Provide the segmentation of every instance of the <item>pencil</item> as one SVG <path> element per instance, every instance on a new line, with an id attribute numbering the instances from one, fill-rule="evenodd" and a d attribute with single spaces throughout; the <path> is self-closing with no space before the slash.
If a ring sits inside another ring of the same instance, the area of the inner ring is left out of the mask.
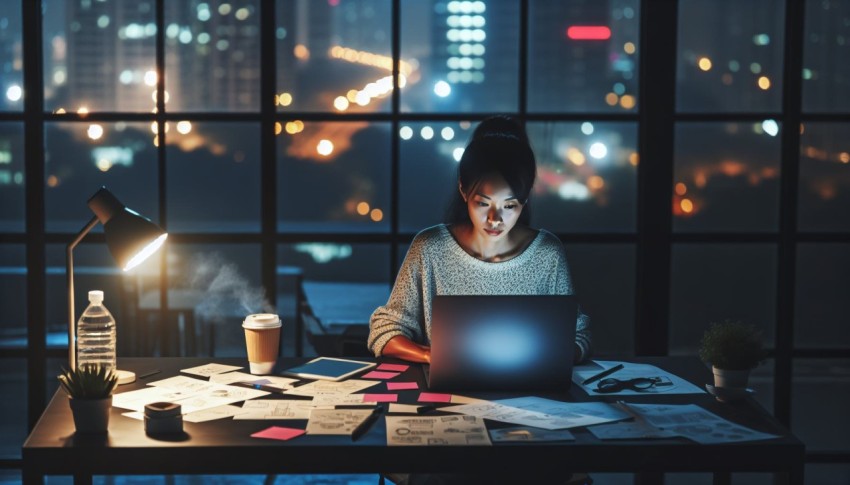
<path id="1" fill-rule="evenodd" d="M 603 371 L 588 378 L 583 381 L 581 385 L 587 385 L 610 375 L 624 368 L 624 364 L 619 364 L 615 366 Z"/>
<path id="2" fill-rule="evenodd" d="M 356 441 L 359 438 L 366 433 L 371 426 L 377 419 L 380 415 L 382 407 L 376 407 L 361 423 L 356 426 L 352 433 L 351 437 L 352 441 Z"/>

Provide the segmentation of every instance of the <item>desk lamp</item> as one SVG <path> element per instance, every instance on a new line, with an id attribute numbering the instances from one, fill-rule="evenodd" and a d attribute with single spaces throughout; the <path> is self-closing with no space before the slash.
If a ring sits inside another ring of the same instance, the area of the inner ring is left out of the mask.
<path id="1" fill-rule="evenodd" d="M 103 224 L 106 243 L 117 265 L 127 271 L 138 265 L 159 249 L 167 238 L 167 233 L 151 221 L 123 205 L 115 196 L 103 186 L 86 203 L 95 215 L 68 245 L 66 251 L 66 272 L 68 291 L 68 312 L 69 362 L 71 370 L 76 370 L 75 317 L 73 271 L 73 250 L 99 221 Z M 135 382 L 135 373 L 116 370 L 120 384 Z"/>

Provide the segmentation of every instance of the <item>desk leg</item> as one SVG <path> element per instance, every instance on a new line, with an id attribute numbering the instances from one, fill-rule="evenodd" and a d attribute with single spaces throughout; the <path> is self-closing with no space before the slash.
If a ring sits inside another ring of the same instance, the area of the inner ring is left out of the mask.
<path id="1" fill-rule="evenodd" d="M 731 473 L 725 472 L 714 472 L 713 475 L 713 485 L 731 485 Z"/>

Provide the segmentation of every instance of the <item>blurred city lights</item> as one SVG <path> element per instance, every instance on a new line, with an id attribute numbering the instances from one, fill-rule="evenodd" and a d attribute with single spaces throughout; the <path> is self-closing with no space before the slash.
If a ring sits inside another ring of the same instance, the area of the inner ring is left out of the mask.
<path id="1" fill-rule="evenodd" d="M 605 97 L 606 104 L 610 105 L 611 106 L 615 106 L 618 104 L 619 98 L 615 93 L 611 92 L 609 92 Z"/>
<path id="2" fill-rule="evenodd" d="M 105 159 L 98 159 L 96 163 L 97 168 L 101 171 L 103 172 L 107 172 L 112 166 L 112 164 L 109 160 Z"/>
<path id="3" fill-rule="evenodd" d="M 434 131 L 432 127 L 428 126 L 423 126 L 420 131 L 420 135 L 423 139 L 428 140 L 432 139 L 434 135 Z"/>
<path id="4" fill-rule="evenodd" d="M 608 40 L 611 36 L 611 31 L 609 27 L 605 26 L 569 26 L 566 33 L 567 37 L 573 40 Z"/>
<path id="5" fill-rule="evenodd" d="M 687 191 L 687 187 L 685 183 L 680 182 L 675 185 L 675 193 L 680 196 L 686 195 Z"/>
<path id="6" fill-rule="evenodd" d="M 569 147 L 566 151 L 566 158 L 572 163 L 577 166 L 582 166 L 587 161 L 584 155 L 581 151 L 574 147 Z"/>
<path id="7" fill-rule="evenodd" d="M 630 55 L 635 53 L 636 49 L 635 44 L 631 42 L 626 42 L 624 45 L 624 52 L 625 52 Z"/>
<path id="8" fill-rule="evenodd" d="M 764 132 L 773 137 L 777 136 L 779 129 L 779 125 L 775 120 L 769 119 L 762 122 L 761 126 Z"/>
<path id="9" fill-rule="evenodd" d="M 23 92 L 21 87 L 17 85 L 12 85 L 7 89 L 6 94 L 7 99 L 13 102 L 19 101 L 22 97 Z"/>
<path id="10" fill-rule="evenodd" d="M 577 181 L 571 180 L 561 184 L 558 189 L 558 193 L 561 198 L 569 200 L 585 200 L 589 198 L 590 192 L 586 186 Z"/>
<path id="11" fill-rule="evenodd" d="M 280 122 L 275 122 L 275 135 L 279 135 L 282 132 L 283 128 Z"/>
<path id="12" fill-rule="evenodd" d="M 634 107 L 636 103 L 636 100 L 634 96 L 630 95 L 625 95 L 620 98 L 620 104 L 622 108 L 626 109 L 630 109 Z"/>
<path id="13" fill-rule="evenodd" d="M 368 203 L 364 201 L 357 204 L 356 209 L 357 213 L 364 216 L 368 214 L 370 210 L 370 207 Z"/>
<path id="14" fill-rule="evenodd" d="M 583 122 L 581 125 L 581 130 L 583 134 L 587 135 L 591 135 L 594 131 L 594 127 L 592 123 L 590 122 Z"/>
<path id="15" fill-rule="evenodd" d="M 411 127 L 407 126 L 402 126 L 399 131 L 399 136 L 404 140 L 409 140 L 411 139 L 413 135 L 413 131 Z"/>
<path id="16" fill-rule="evenodd" d="M 334 99 L 333 106 L 339 111 L 345 111 L 349 106 L 349 101 L 343 96 L 339 96 Z"/>
<path id="17" fill-rule="evenodd" d="M 334 149 L 334 145 L 331 141 L 326 139 L 321 139 L 317 145 L 317 151 L 320 155 L 324 156 L 328 156 L 332 154 Z"/>
<path id="18" fill-rule="evenodd" d="M 304 61 L 309 59 L 310 53 L 307 47 L 302 44 L 299 44 L 294 47 L 293 52 L 294 56 L 298 59 Z"/>
<path id="19" fill-rule="evenodd" d="M 760 46 L 764 46 L 769 45 L 770 41 L 770 39 L 769 35 L 765 34 L 759 34 L 754 36 L 753 37 L 753 43 L 756 45 Z"/>
<path id="20" fill-rule="evenodd" d="M 703 71 L 708 71 L 712 68 L 712 64 L 711 60 L 707 57 L 701 57 L 698 61 L 698 67 Z"/>
<path id="21" fill-rule="evenodd" d="M 348 62 L 372 66 L 391 72 L 393 68 L 393 60 L 391 56 L 382 55 L 340 46 L 332 46 L 329 52 L 332 58 L 343 60 Z M 414 68 L 411 62 L 400 60 L 399 65 L 399 69 L 400 75 L 408 76 L 413 72 Z M 403 87 L 400 78 L 399 85 Z"/>
<path id="22" fill-rule="evenodd" d="M 182 121 L 179 121 L 176 126 L 176 128 L 179 133 L 184 135 L 190 133 L 192 129 L 192 125 L 190 121 L 184 121 L 186 120 Z"/>
<path id="23" fill-rule="evenodd" d="M 446 82 L 441 80 L 434 84 L 434 92 L 437 96 L 442 97 L 447 97 L 451 92 L 451 86 Z"/>
<path id="24" fill-rule="evenodd" d="M 590 156 L 596 159 L 602 159 L 607 155 L 608 151 L 606 145 L 600 142 L 595 142 L 590 146 L 589 151 Z"/>
<path id="25" fill-rule="evenodd" d="M 681 209 L 685 214 L 689 214 L 693 212 L 694 208 L 694 204 L 693 203 L 690 199 L 685 198 L 680 201 L 680 205 Z"/>
<path id="26" fill-rule="evenodd" d="M 88 127 L 87 132 L 88 137 L 92 140 L 96 140 L 100 139 L 103 135 L 104 131 L 102 126 L 98 124 L 93 124 Z"/>
<path id="27" fill-rule="evenodd" d="M 227 15 L 231 12 L 231 5 L 228 3 L 222 3 L 218 8 L 219 15 L 220 14 L 224 16 Z"/>
<path id="28" fill-rule="evenodd" d="M 588 178 L 588 184 L 587 182 L 588 187 L 592 190 L 601 190 L 604 186 L 604 180 L 601 176 L 595 175 Z"/>
<path id="29" fill-rule="evenodd" d="M 444 140 L 449 141 L 453 139 L 455 135 L 454 130 L 450 127 L 444 127 L 441 131 L 441 135 Z"/>
<path id="30" fill-rule="evenodd" d="M 761 65 L 758 63 L 751 63 L 750 66 L 750 70 L 753 74 L 757 74 L 761 73 L 762 69 Z"/>
<path id="31" fill-rule="evenodd" d="M 762 90 L 766 90 L 770 88 L 771 84 L 770 79 L 766 76 L 760 76 L 758 80 L 758 85 Z"/>
<path id="32" fill-rule="evenodd" d="M 464 152 L 464 148 L 460 147 L 453 149 L 452 155 L 455 161 L 458 162 L 461 160 Z"/>
<path id="33" fill-rule="evenodd" d="M 377 209 L 373 209 L 370 213 L 370 217 L 372 221 L 376 222 L 380 222 L 383 218 L 383 212 L 379 209 L 375 208 Z"/>
<path id="34" fill-rule="evenodd" d="M 287 92 L 283 92 L 285 93 L 281 93 L 278 97 L 278 104 L 281 106 L 288 106 L 292 103 L 293 99 L 292 95 Z"/>
<path id="35" fill-rule="evenodd" d="M 845 164 L 850 163 L 850 153 L 846 152 L 841 152 L 839 155 L 839 161 Z"/>
<path id="36" fill-rule="evenodd" d="M 56 187 L 59 183 L 59 179 L 54 175 L 50 175 L 47 179 L 47 185 L 52 188 Z"/>
<path id="37" fill-rule="evenodd" d="M 88 114 L 89 112 L 88 108 L 84 106 L 82 106 L 78 108 L 77 113 L 84 116 Z"/>

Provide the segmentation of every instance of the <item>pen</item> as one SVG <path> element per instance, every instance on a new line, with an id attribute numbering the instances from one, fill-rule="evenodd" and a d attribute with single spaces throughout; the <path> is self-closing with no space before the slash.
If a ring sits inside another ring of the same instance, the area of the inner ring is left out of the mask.
<path id="1" fill-rule="evenodd" d="M 244 381 L 234 382 L 233 385 L 261 390 L 269 392 L 275 392 L 279 393 L 283 392 L 283 389 L 271 386 Z"/>
<path id="2" fill-rule="evenodd" d="M 428 404 L 430 405 L 425 405 L 417 407 L 417 414 L 426 414 L 426 413 L 436 409 L 436 406 L 432 404 Z"/>
<path id="3" fill-rule="evenodd" d="M 624 364 L 619 364 L 615 366 L 603 371 L 588 378 L 583 381 L 581 385 L 587 385 L 610 375 L 624 368 Z"/>
<path id="4" fill-rule="evenodd" d="M 371 426 L 377 419 L 380 415 L 382 408 L 377 406 L 361 423 L 356 426 L 351 435 L 352 441 L 355 441 L 368 431 Z"/>
<path id="5" fill-rule="evenodd" d="M 161 372 L 161 371 L 157 369 L 146 373 L 138 375 L 137 378 L 139 379 L 143 379 L 159 373 Z"/>

